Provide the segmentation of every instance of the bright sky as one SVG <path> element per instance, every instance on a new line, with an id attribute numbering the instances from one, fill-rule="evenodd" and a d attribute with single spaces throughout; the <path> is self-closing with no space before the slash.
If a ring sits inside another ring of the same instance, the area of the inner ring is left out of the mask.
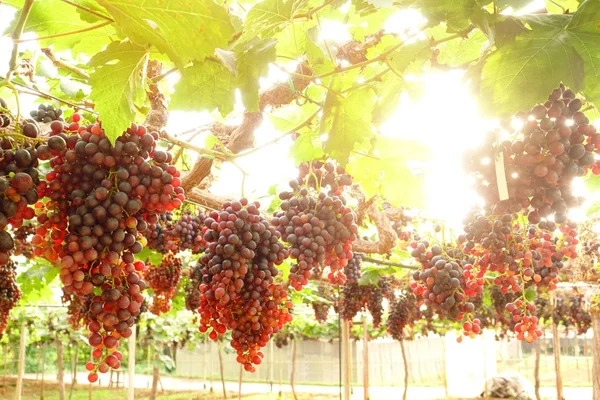
<path id="1" fill-rule="evenodd" d="M 422 97 L 417 102 L 404 95 L 397 112 L 381 128 L 381 133 L 387 136 L 408 138 L 412 132 L 412 139 L 420 140 L 430 147 L 433 157 L 427 168 L 427 208 L 423 210 L 425 215 L 444 220 L 452 227 L 459 227 L 463 217 L 477 198 L 469 186 L 469 182 L 462 172 L 460 165 L 461 155 L 467 146 L 474 146 L 487 130 L 494 126 L 497 122 L 483 119 L 480 114 L 476 103 L 463 79 L 461 71 L 430 73 L 420 76 L 425 89 Z M 257 199 L 266 194 L 273 183 L 285 184 L 295 173 L 294 162 L 287 156 L 291 141 L 288 137 L 277 143 L 238 160 L 238 165 L 248 173 L 244 183 L 245 195 Z M 214 172 L 218 176 L 210 190 L 215 194 L 241 196 L 242 174 L 236 166 L 227 162 Z M 175 134 L 209 123 L 219 117 L 214 113 L 198 113 L 171 111 L 167 129 L 170 133 Z M 390 17 L 390 25 L 403 32 L 415 30 L 424 20 L 414 11 L 396 13 Z M 347 27 L 337 22 L 323 21 L 324 31 L 321 40 L 344 42 L 351 38 Z M 263 124 L 256 132 L 256 144 L 260 145 L 280 135 L 265 117 Z M 278 69 L 272 67 L 269 77 L 260 83 L 265 88 L 280 80 L 286 80 L 286 76 Z M 7 26 L 13 15 L 12 8 L 0 5 L 0 30 Z M 11 41 L 3 36 L 0 40 L 0 60 L 7 60 L 11 47 Z M 226 121 L 229 125 L 240 119 L 243 110 L 239 101 L 234 116 Z M 33 104 L 34 98 L 24 97 L 22 101 L 26 110 L 36 108 Z M 536 0 L 527 9 L 535 10 L 544 4 L 543 0 Z M 574 185 L 579 193 L 586 193 L 585 188 L 580 181 Z M 586 217 L 582 211 L 575 210 L 572 215 L 579 219 Z M 176 73 L 169 76 L 169 83 L 174 84 L 178 78 Z M 424 120 L 427 124 L 427 135 L 421 134 Z M 5 74 L 7 66 L 0 63 L 0 74 Z M 29 50 L 35 50 L 35 42 L 28 42 Z M 195 138 L 199 145 L 203 143 L 204 137 Z M 597 199 L 588 198 L 588 204 Z M 403 130 L 399 132 L 397 126 L 403 126 Z"/>

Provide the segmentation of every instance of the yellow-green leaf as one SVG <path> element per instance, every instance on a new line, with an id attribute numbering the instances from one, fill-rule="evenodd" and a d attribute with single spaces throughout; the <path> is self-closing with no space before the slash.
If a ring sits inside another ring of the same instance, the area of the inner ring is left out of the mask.
<path id="1" fill-rule="evenodd" d="M 134 120 L 136 113 L 135 102 L 143 98 L 144 94 L 143 85 L 145 62 L 147 58 L 146 49 L 129 41 L 111 43 L 104 51 L 97 54 L 90 60 L 89 65 L 95 69 L 90 76 L 89 82 L 92 87 L 91 95 L 107 136 L 113 143 Z"/>

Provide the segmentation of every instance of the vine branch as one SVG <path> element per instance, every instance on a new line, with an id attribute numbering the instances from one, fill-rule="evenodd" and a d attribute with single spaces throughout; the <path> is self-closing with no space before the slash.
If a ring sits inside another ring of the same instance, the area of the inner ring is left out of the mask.
<path id="1" fill-rule="evenodd" d="M 38 41 L 73 35 L 90 31 L 101 28 L 112 23 L 111 21 L 105 21 L 105 22 L 94 25 L 84 28 L 77 30 L 65 32 L 60 33 L 51 35 L 43 36 L 27 39 L 18 39 L 12 41 L 15 43 L 21 43 L 34 41 Z"/>
<path id="2" fill-rule="evenodd" d="M 82 69 L 75 66 L 69 64 L 58 59 L 54 54 L 50 48 L 42 48 L 41 50 L 44 55 L 52 62 L 54 66 L 65 69 L 85 79 L 89 79 L 89 75 Z"/>
<path id="3" fill-rule="evenodd" d="M 372 263 L 377 264 L 395 267 L 406 269 L 414 270 L 418 270 L 420 268 L 417 266 L 411 265 L 407 265 L 400 263 L 393 262 L 384 260 L 380 260 L 368 257 L 364 259 L 364 261 Z"/>
<path id="4" fill-rule="evenodd" d="M 63 2 L 80 9 L 92 15 L 94 15 L 102 19 L 104 19 L 111 22 L 115 21 L 110 17 L 86 7 L 68 0 L 60 0 L 63 1 Z"/>

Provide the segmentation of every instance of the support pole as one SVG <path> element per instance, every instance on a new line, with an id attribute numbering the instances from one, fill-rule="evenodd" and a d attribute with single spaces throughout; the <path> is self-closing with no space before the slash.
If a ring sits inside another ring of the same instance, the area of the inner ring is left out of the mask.
<path id="1" fill-rule="evenodd" d="M 540 363 L 541 347 L 540 338 L 538 338 L 535 342 L 535 365 L 534 370 L 535 388 L 535 392 L 536 400 L 541 400 L 541 397 L 539 389 L 540 389 L 540 376 L 539 371 Z"/>
<path id="2" fill-rule="evenodd" d="M 350 381 L 351 367 L 349 357 L 350 359 L 349 334 L 350 329 L 349 326 L 349 322 L 345 320 L 342 320 L 342 330 L 341 334 L 342 342 L 342 349 L 343 355 L 342 359 L 343 365 L 342 365 L 344 373 L 343 374 L 343 400 L 350 400 Z"/>
<path id="3" fill-rule="evenodd" d="M 363 400 L 369 400 L 369 357 L 368 350 L 369 336 L 367 328 L 367 320 L 363 316 L 363 378 Z"/>
<path id="4" fill-rule="evenodd" d="M 593 379 L 592 383 L 593 387 L 593 400 L 600 400 L 600 310 L 594 310 L 593 308 L 592 313 L 593 341 L 592 344 L 593 362 L 593 366 L 592 373 Z"/>
<path id="5" fill-rule="evenodd" d="M 563 391 L 561 371 L 560 358 L 560 349 L 561 351 L 560 343 L 560 339 L 558 331 L 558 327 L 557 322 L 553 320 L 552 324 L 553 344 L 556 381 L 557 399 L 562 400 L 563 398 Z"/>
<path id="6" fill-rule="evenodd" d="M 19 346 L 18 374 L 17 379 L 15 397 L 16 400 L 20 400 L 22 395 L 23 381 L 24 372 L 25 364 L 25 354 L 26 338 L 26 334 L 27 334 L 25 321 L 23 320 L 21 324 L 21 330 Z"/>
<path id="7" fill-rule="evenodd" d="M 129 338 L 129 342 L 128 367 L 128 400 L 135 400 L 135 362 L 136 340 L 136 329 L 131 329 L 132 333 Z"/>

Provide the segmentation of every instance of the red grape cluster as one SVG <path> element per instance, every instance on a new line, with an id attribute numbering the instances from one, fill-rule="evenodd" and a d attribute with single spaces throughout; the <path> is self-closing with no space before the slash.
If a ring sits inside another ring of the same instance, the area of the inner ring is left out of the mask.
<path id="1" fill-rule="evenodd" d="M 170 249 L 174 247 L 170 240 L 170 231 L 172 227 L 173 216 L 173 212 L 167 212 L 162 214 L 153 216 L 147 223 L 147 229 L 143 232 L 143 236 L 147 239 L 147 247 L 162 254 L 164 254 Z"/>
<path id="2" fill-rule="evenodd" d="M 447 249 L 443 252 L 441 246 L 436 244 L 430 247 L 426 240 L 419 243 L 411 242 L 412 254 L 422 265 L 422 270 L 416 271 L 410 284 L 415 295 L 423 299 L 424 304 L 439 312 L 444 316 L 459 320 L 463 319 L 463 314 L 474 312 L 474 305 L 469 301 L 469 297 L 473 297 L 477 294 L 483 292 L 483 285 L 471 289 L 466 287 L 467 283 L 464 276 L 465 258 L 459 249 Z"/>
<path id="3" fill-rule="evenodd" d="M 477 180 L 476 188 L 487 204 L 493 206 L 496 214 L 524 211 L 528 212 L 529 223 L 536 224 L 553 214 L 555 223 L 560 224 L 566 221 L 568 209 L 581 205 L 581 199 L 572 194 L 571 183 L 574 177 L 584 175 L 590 168 L 595 173 L 600 173 L 600 162 L 595 161 L 595 156 L 600 150 L 600 134 L 581 110 L 582 102 L 571 90 L 561 86 L 553 90 L 546 103 L 534 106 L 529 112 L 516 115 L 515 119 L 523 125 L 513 133 L 517 140 L 500 142 L 498 139 L 499 131 L 487 136 L 485 143 L 472 153 L 467 161 L 467 170 L 473 172 Z M 509 199 L 500 201 L 496 176 L 494 157 L 501 152 L 503 157 L 507 181 Z"/>
<path id="4" fill-rule="evenodd" d="M 203 265 L 199 264 L 190 268 L 189 280 L 186 286 L 185 291 L 186 295 L 185 300 L 186 309 L 193 312 L 197 313 L 200 306 L 200 293 L 199 286 L 202 281 L 202 266 Z"/>
<path id="5" fill-rule="evenodd" d="M 154 292 L 152 305 L 149 308 L 150 312 L 156 315 L 169 311 L 171 306 L 171 301 L 176 292 L 181 277 L 182 267 L 182 263 L 181 259 L 171 254 L 167 254 L 163 256 L 161 264 L 157 266 L 149 263 L 145 272 L 145 279 Z"/>
<path id="6" fill-rule="evenodd" d="M 274 278 L 279 272 L 276 268 L 289 254 L 279 240 L 281 235 L 260 216 L 258 202 L 250 203 L 245 199 L 223 204 L 221 211 L 212 211 L 204 221 L 207 229 L 203 236 L 208 245 L 206 251 L 200 260 L 202 267 L 202 283 L 200 287 L 200 331 L 205 332 L 210 329 L 209 337 L 214 340 L 228 330 L 232 331 L 231 345 L 238 352 L 237 361 L 242 364 L 247 371 L 253 372 L 256 364 L 261 364 L 263 354 L 260 350 L 276 332 L 292 319 L 291 310 L 292 302 L 287 300 L 287 292 L 279 285 L 274 283 Z"/>
<path id="7" fill-rule="evenodd" d="M 0 265 L 0 335 L 3 333 L 7 326 L 9 313 L 16 304 L 21 299 L 21 293 L 16 283 L 16 267 L 13 262 L 9 262 L 3 265 Z"/>
<path id="8" fill-rule="evenodd" d="M 384 211 L 391 209 L 395 210 L 394 211 L 394 215 L 392 227 L 396 233 L 398 238 L 403 241 L 407 241 L 410 240 L 412 235 L 413 235 L 413 231 L 408 228 L 412 222 L 412 216 L 408 215 L 405 210 L 402 206 L 396 207 L 392 206 L 389 202 L 384 202 L 382 206 Z"/>
<path id="9" fill-rule="evenodd" d="M 135 255 L 141 251 L 145 240 L 140 234 L 147 229 L 147 222 L 153 220 L 157 215 L 180 207 L 184 199 L 177 169 L 171 164 L 172 155 L 156 148 L 158 133 L 148 133 L 144 126 L 133 125 L 111 145 L 99 122 L 84 127 L 79 125 L 80 117 L 75 113 L 72 123 L 66 128 L 60 121 L 53 121 L 47 146 L 52 170 L 46 175 L 47 183 L 44 193 L 49 199 L 45 204 L 46 212 L 38 216 L 39 227 L 32 242 L 40 248 L 39 252 L 60 258 L 60 276 L 67 294 L 89 295 L 97 286 L 102 293 L 93 297 L 87 315 L 90 333 L 89 342 L 95 348 L 93 357 L 102 359 L 89 374 L 90 381 L 97 379 L 96 372 L 116 365 L 114 353 L 120 337 L 128 337 L 142 306 L 143 298 L 140 292 L 147 287 L 141 275 L 145 268 L 144 263 L 135 260 Z"/>
<path id="10" fill-rule="evenodd" d="M 88 325 L 90 321 L 87 318 L 87 313 L 91 304 L 92 294 L 84 295 L 79 295 L 75 293 L 65 293 L 63 289 L 62 303 L 67 305 L 67 312 L 68 316 L 67 320 L 76 331 Z"/>
<path id="11" fill-rule="evenodd" d="M 344 268 L 344 274 L 346 278 L 345 284 L 358 284 L 358 282 L 361 277 L 361 266 L 362 262 L 365 258 L 365 255 L 362 253 L 353 253 L 353 257 L 349 259 L 347 264 Z"/>
<path id="12" fill-rule="evenodd" d="M 43 156 L 45 145 L 39 145 L 38 135 L 39 131 L 35 123 L 25 123 L 21 128 L 21 135 L 15 136 L 8 136 L 0 135 L 0 265 L 5 265 L 9 263 L 12 252 L 15 247 L 14 237 L 7 231 L 9 223 L 14 230 L 20 228 L 25 220 L 31 220 L 35 215 L 35 210 L 30 206 L 38 202 L 38 187 L 40 183 L 38 167 L 39 161 Z M 10 115 L 2 112 L 1 119 L 10 123 Z M 6 103 L 0 98 L 0 106 L 6 110 Z"/>
<path id="13" fill-rule="evenodd" d="M 271 222 L 281 234 L 284 241 L 291 245 L 290 256 L 298 262 L 291 267 L 289 277 L 290 285 L 300 291 L 307 283 L 312 271 L 326 265 L 330 270 L 328 277 L 333 284 L 342 284 L 346 281 L 343 269 L 352 257 L 351 244 L 356 238 L 358 228 L 355 222 L 355 215 L 346 205 L 346 199 L 340 194 L 344 186 L 352 183 L 350 176 L 345 174 L 339 174 L 340 168 L 335 168 L 333 163 L 314 162 L 300 166 L 300 178 L 290 181 L 291 192 L 282 192 L 279 196 L 282 201 L 280 206 L 281 210 L 276 212 Z M 327 195 L 322 189 L 326 186 L 329 188 Z"/>
<path id="14" fill-rule="evenodd" d="M 13 235 L 15 244 L 14 253 L 16 255 L 21 255 L 27 258 L 32 258 L 34 251 L 34 247 L 31 241 L 33 236 L 35 233 L 35 226 L 32 224 L 24 224 L 13 231 Z"/>
<path id="15" fill-rule="evenodd" d="M 35 120 L 39 122 L 50 123 L 55 120 L 63 121 L 62 115 L 64 111 L 60 108 L 56 108 L 50 104 L 46 105 L 44 104 L 40 104 L 37 109 L 30 112 L 30 116 Z"/>
<path id="16" fill-rule="evenodd" d="M 194 254 L 198 254 L 204 251 L 206 247 L 206 242 L 203 237 L 204 233 L 207 229 L 204 224 L 205 215 L 201 212 L 194 216 L 191 211 L 185 211 L 173 225 L 171 233 L 179 249 L 188 249 Z"/>
<path id="17" fill-rule="evenodd" d="M 406 290 L 402 290 L 399 295 L 390 305 L 390 309 L 388 318 L 386 322 L 386 329 L 393 339 L 400 341 L 406 337 L 405 333 L 405 329 L 409 328 L 414 325 L 415 321 L 420 318 L 420 314 L 418 300 L 414 295 L 410 289 Z"/>
<path id="18" fill-rule="evenodd" d="M 311 303 L 317 322 L 322 323 L 326 321 L 333 301 L 333 297 L 329 286 L 323 285 L 319 285 L 317 290 L 318 296 L 327 301 L 314 301 Z"/>

